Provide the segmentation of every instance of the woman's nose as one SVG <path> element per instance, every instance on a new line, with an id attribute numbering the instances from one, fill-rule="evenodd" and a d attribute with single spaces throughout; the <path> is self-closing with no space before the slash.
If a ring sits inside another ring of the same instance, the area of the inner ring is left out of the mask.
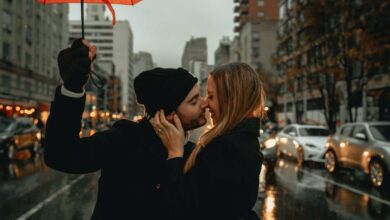
<path id="1" fill-rule="evenodd" d="M 207 108 L 208 106 L 208 101 L 207 97 L 202 97 L 201 101 L 202 99 L 202 103 L 201 107 L 203 108 Z"/>

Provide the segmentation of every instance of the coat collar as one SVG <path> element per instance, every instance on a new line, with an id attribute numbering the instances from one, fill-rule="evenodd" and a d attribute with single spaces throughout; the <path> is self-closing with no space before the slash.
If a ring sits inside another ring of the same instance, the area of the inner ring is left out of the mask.
<path id="1" fill-rule="evenodd" d="M 141 131 L 142 139 L 142 146 L 148 148 L 150 152 L 156 153 L 160 155 L 165 156 L 167 155 L 167 151 L 157 134 L 155 132 L 152 125 L 151 124 L 147 118 L 143 118 L 139 123 Z"/>

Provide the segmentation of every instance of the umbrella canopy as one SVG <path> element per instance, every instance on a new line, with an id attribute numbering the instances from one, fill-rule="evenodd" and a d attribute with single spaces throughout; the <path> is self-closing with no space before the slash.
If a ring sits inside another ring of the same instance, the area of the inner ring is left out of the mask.
<path id="1" fill-rule="evenodd" d="M 82 31 L 82 38 L 84 38 L 84 17 L 83 15 L 84 11 L 84 6 L 83 8 L 84 3 L 104 4 L 106 4 L 110 11 L 112 15 L 112 21 L 114 25 L 116 21 L 116 19 L 115 12 L 112 6 L 112 4 L 132 5 L 133 5 L 141 1 L 142 0 L 37 0 L 38 2 L 39 3 L 44 4 L 48 4 L 67 3 L 81 3 L 81 11 Z"/>

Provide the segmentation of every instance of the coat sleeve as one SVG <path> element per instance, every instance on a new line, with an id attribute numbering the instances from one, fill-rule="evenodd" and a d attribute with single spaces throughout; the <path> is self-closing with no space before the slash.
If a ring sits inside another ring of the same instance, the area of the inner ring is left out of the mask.
<path id="1" fill-rule="evenodd" d="M 166 161 L 164 180 L 161 185 L 161 192 L 163 195 L 165 208 L 172 219 L 180 219 L 189 215 L 201 215 L 209 213 L 226 213 L 226 210 L 231 210 L 229 214 L 233 213 L 238 215 L 238 211 L 239 201 L 233 201 L 240 197 L 240 192 L 243 181 L 245 181 L 241 172 L 242 164 L 234 151 L 234 147 L 228 143 L 224 146 L 206 146 L 213 149 L 206 149 L 202 153 L 202 157 L 198 156 L 195 166 L 187 173 L 183 174 L 184 159 L 180 158 L 175 158 Z M 205 204 L 214 204 L 212 207 Z"/>
<path id="2" fill-rule="evenodd" d="M 102 132 L 99 132 L 90 137 L 80 138 L 79 135 L 81 124 L 82 114 L 84 110 L 85 100 L 85 95 L 81 98 L 73 98 L 64 96 L 61 94 L 60 87 L 57 87 L 54 100 L 51 105 L 50 114 L 47 122 L 46 131 L 44 159 L 47 165 L 52 168 L 63 172 L 72 173 L 84 173 L 93 172 L 101 169 L 104 164 L 104 157 L 107 147 L 113 147 L 115 143 L 120 137 L 120 133 L 119 129 L 115 128 Z"/>

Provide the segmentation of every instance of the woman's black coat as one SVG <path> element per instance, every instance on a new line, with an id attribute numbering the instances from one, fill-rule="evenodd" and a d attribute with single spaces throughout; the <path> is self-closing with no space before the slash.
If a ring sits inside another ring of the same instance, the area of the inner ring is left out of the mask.
<path id="1" fill-rule="evenodd" d="M 172 218 L 177 219 L 240 219 L 252 214 L 250 213 L 257 199 L 258 192 L 259 176 L 263 159 L 257 138 L 259 134 L 259 119 L 253 118 L 249 118 L 240 123 L 236 128 L 216 138 L 205 147 L 197 156 L 195 166 L 186 174 L 182 173 L 184 159 L 178 158 L 167 160 L 165 170 L 164 179 L 161 187 L 161 191 L 164 196 L 164 203 Z"/>

